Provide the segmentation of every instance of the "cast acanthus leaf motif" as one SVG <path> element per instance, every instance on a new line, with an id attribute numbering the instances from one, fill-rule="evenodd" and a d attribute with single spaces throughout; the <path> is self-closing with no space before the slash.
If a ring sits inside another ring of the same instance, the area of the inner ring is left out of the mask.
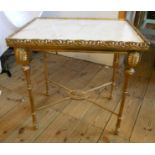
<path id="1" fill-rule="evenodd" d="M 29 53 L 26 49 L 22 48 L 16 48 L 15 51 L 16 58 L 16 62 L 19 64 L 24 64 L 22 65 L 29 64 L 29 59 L 30 51 Z"/>
<path id="2" fill-rule="evenodd" d="M 140 59 L 140 54 L 137 52 L 131 52 L 133 53 L 129 53 L 128 58 L 128 64 L 130 67 L 134 67 L 139 63 Z"/>

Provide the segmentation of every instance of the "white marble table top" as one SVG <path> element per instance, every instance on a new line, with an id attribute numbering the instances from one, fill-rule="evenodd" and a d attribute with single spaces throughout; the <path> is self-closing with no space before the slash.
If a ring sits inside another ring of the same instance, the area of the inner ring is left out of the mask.
<path id="1" fill-rule="evenodd" d="M 74 19 L 42 19 L 40 18 L 35 20 L 23 29 L 11 37 L 13 39 L 39 39 L 60 40 L 90 40 L 97 41 L 95 40 L 110 41 L 114 41 L 133 42 L 143 42 L 142 38 L 138 35 L 128 22 L 124 21 L 114 20 L 94 20 Z"/>

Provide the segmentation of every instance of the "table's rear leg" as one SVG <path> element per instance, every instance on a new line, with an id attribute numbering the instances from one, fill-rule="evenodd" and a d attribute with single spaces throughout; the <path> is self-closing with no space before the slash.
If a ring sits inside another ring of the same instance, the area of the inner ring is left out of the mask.
<path id="1" fill-rule="evenodd" d="M 128 54 L 127 65 L 125 68 L 125 72 L 124 75 L 125 73 L 124 84 L 123 89 L 121 102 L 118 116 L 116 126 L 114 133 L 117 135 L 118 135 L 122 120 L 122 116 L 123 112 L 126 99 L 127 93 L 128 95 L 127 89 L 128 91 L 128 81 L 130 77 L 131 76 L 133 75 L 135 71 L 134 68 L 138 64 L 140 57 L 139 53 L 137 52 L 132 52 L 134 53 L 130 53 Z"/>
<path id="2" fill-rule="evenodd" d="M 45 82 L 46 94 L 48 97 L 49 93 L 48 82 L 48 60 L 47 53 L 44 53 L 44 72 Z"/>
<path id="3" fill-rule="evenodd" d="M 118 68 L 119 62 L 119 53 L 114 53 L 113 64 L 113 70 L 112 79 L 112 83 L 110 93 L 109 99 L 112 99 L 114 87 L 115 87 L 116 76 Z"/>
<path id="4" fill-rule="evenodd" d="M 31 107 L 31 111 L 33 124 L 33 128 L 36 129 L 37 127 L 37 121 L 35 108 L 33 95 L 32 93 L 32 89 L 30 75 L 30 53 L 31 53 L 28 49 L 20 48 L 16 48 L 15 51 L 16 63 L 22 65 L 23 67 L 23 69 L 25 76 L 27 84 L 28 93 L 29 95 L 29 99 Z"/>

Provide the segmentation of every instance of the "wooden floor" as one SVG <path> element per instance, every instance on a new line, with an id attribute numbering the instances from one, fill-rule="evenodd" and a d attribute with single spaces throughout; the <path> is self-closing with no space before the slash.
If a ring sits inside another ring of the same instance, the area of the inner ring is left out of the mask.
<path id="1" fill-rule="evenodd" d="M 107 133 L 114 129 L 116 121 L 116 117 L 91 103 L 84 101 L 66 101 L 62 103 L 37 112 L 37 116 L 39 124 L 39 128 L 35 132 L 32 128 L 29 103 L 23 73 L 20 66 L 17 66 L 13 61 L 11 69 L 13 75 L 11 79 L 4 75 L 0 75 L 0 90 L 2 90 L 2 94 L 0 96 L 0 142 L 109 142 Z M 154 54 L 153 49 L 142 56 L 142 61 L 138 67 L 135 75 L 131 78 L 129 86 L 129 93 L 125 107 L 123 121 L 120 134 L 120 141 L 113 140 L 110 142 L 127 142 L 128 140 L 131 142 L 155 142 L 155 68 L 153 68 Z M 59 55 L 49 54 L 49 69 L 50 79 L 54 80 L 63 84 L 72 89 L 81 89 L 86 90 L 99 85 L 110 80 L 112 72 L 112 68 L 108 68 L 102 65 L 92 63 L 85 61 L 64 57 Z M 44 96 L 45 89 L 43 71 L 42 54 L 34 54 L 32 62 L 32 73 L 33 89 L 35 97 L 35 101 L 36 107 L 52 103 L 61 98 L 66 96 L 65 91 L 55 86 L 50 85 L 50 96 L 48 97 Z M 91 98 L 99 104 L 117 112 L 119 107 L 121 91 L 123 79 L 123 72 L 122 74 L 123 67 L 120 67 L 113 99 L 109 100 L 106 98 L 109 94 L 109 89 L 108 87 L 91 94 Z"/>

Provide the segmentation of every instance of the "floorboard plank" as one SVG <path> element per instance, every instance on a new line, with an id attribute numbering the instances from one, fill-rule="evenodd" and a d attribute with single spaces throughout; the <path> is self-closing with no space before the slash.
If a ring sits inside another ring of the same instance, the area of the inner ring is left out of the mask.
<path id="1" fill-rule="evenodd" d="M 155 141 L 155 118 L 155 94 L 154 96 L 155 88 L 155 69 L 152 74 L 151 80 L 150 80 L 148 88 L 143 101 L 143 105 L 139 114 L 134 130 L 131 137 L 131 142 L 145 142 L 154 143 Z"/>
<path id="2" fill-rule="evenodd" d="M 69 77 L 70 77 L 70 78 L 73 77 L 74 74 L 76 77 L 75 71 L 72 71 L 71 67 L 70 70 L 68 67 L 67 69 L 64 67 L 60 69 L 59 69 L 57 73 L 55 72 L 54 76 L 59 77 L 59 76 L 62 71 L 63 70 L 68 70 L 64 72 L 68 73 L 65 75 L 68 76 L 68 78 L 64 78 L 60 76 L 61 81 L 65 79 L 67 82 Z M 22 121 L 20 118 L 20 116 L 19 117 L 18 124 L 16 124 L 16 128 L 12 128 L 12 132 L 14 132 L 16 129 L 21 127 L 23 122 L 25 121 L 23 120 L 27 118 L 24 117 Z M 37 104 L 42 104 L 45 98 L 45 96 L 41 96 L 40 94 L 36 97 L 35 98 L 36 100 L 35 101 L 39 103 Z M 78 65 L 82 67 L 84 67 L 84 65 L 82 65 L 87 63 L 83 62 L 85 63 L 79 62 L 81 61 L 76 61 L 75 64 Z M 23 114 L 23 112 L 18 106 L 15 108 L 19 109 L 15 112 L 18 112 L 19 115 L 24 115 Z M 3 123 L 1 123 L 2 125 L 0 128 L 2 131 L 7 129 L 4 128 L 6 127 L 5 125 L 3 129 L 2 127 L 3 127 Z M 11 132 L 6 132 L 8 133 L 4 135 L 6 136 L 3 135 L 3 137 L 7 137 L 10 133 Z M 70 65 L 71 64 L 67 65 L 67 62 L 64 63 L 66 64 L 62 66 L 67 66 L 69 67 Z M 6 114 L 8 115 L 9 118 L 10 116 L 10 114 Z M 23 86 L 25 88 L 26 88 L 24 84 Z M 15 114 L 17 113 L 11 112 Z M 29 107 L 28 105 L 27 109 Z M 19 125 L 20 123 L 20 127 Z M 30 115 L 29 116 L 30 118 Z M 28 116 L 27 117 L 28 119 Z M 15 126 L 15 123 L 14 124 Z"/>
<path id="3" fill-rule="evenodd" d="M 66 84 L 69 88 L 71 85 L 73 90 L 73 88 L 76 89 L 85 88 L 87 85 L 89 80 L 90 82 L 92 78 L 93 78 L 96 72 L 98 72 L 101 67 L 95 64 L 89 63 L 85 69 L 84 67 L 81 73 L 79 71 L 79 75 L 74 79 L 72 79 L 67 83 Z M 68 116 L 70 118 L 74 118 L 74 120 L 79 119 L 80 116 L 81 118 L 82 113 L 85 113 L 85 109 L 88 109 L 83 105 L 82 104 L 79 108 L 79 112 L 76 105 L 81 103 L 77 101 L 70 101 L 70 102 L 62 112 L 63 114 Z M 66 124 L 68 121 L 66 118 L 66 123 L 57 129 L 57 130 L 61 130 L 61 128 L 67 128 L 65 133 L 67 133 L 63 135 L 62 134 L 60 138 L 56 136 L 54 139 L 54 141 L 60 142 L 61 141 L 67 141 L 67 137 L 72 130 L 71 130 L 70 126 L 66 127 Z M 46 137 L 46 133 L 51 132 L 51 128 L 57 119 L 44 131 L 44 133 L 40 135 L 37 139 L 37 141 L 41 141 L 41 139 L 46 139 L 43 137 Z M 71 113 L 68 113 L 65 109 L 70 109 L 70 112 L 75 109 L 76 109 L 75 111 L 76 113 L 79 117 L 72 116 Z M 75 128 L 78 123 L 78 121 L 74 121 L 75 125 L 74 123 Z M 92 72 L 91 68 L 94 68 L 94 72 Z M 54 106 L 54 109 L 57 110 L 59 109 L 55 109 L 55 107 Z M 61 117 L 61 115 L 57 118 Z M 66 131 L 70 130 L 69 131 L 69 132 Z M 49 140 L 52 141 L 52 139 Z M 72 106 L 73 104 L 73 108 Z M 82 109 L 83 107 L 83 111 Z M 74 108 L 75 107 L 77 108 Z M 73 128 L 74 130 L 74 127 Z"/>
<path id="4" fill-rule="evenodd" d="M 151 68 L 152 63 L 152 59 L 150 55 L 151 54 L 145 54 L 143 56 L 141 64 L 136 68 L 136 72 L 135 75 L 132 76 L 129 82 L 129 88 L 128 90 L 129 94 L 126 101 L 124 109 L 122 125 L 121 126 L 121 130 L 119 136 L 123 139 L 130 139 L 131 134 L 134 127 L 138 112 L 142 105 L 142 104 L 148 85 L 152 71 L 152 66 Z M 103 135 L 100 140 L 101 142 L 104 138 L 105 139 L 107 132 L 113 132 L 114 128 L 115 128 L 116 118 L 115 116 L 112 116 L 104 131 Z M 119 104 L 116 109 L 115 111 L 118 112 L 118 111 L 120 104 Z M 148 59 L 150 60 L 148 63 Z"/>
<path id="5" fill-rule="evenodd" d="M 86 101 L 66 101 L 59 104 L 37 112 L 37 115 L 39 123 L 39 130 L 32 130 L 32 125 L 28 97 L 23 73 L 20 66 L 13 63 L 12 66 L 13 77 L 9 78 L 4 74 L 0 76 L 0 88 L 2 91 L 0 98 L 0 142 L 82 142 L 109 142 L 106 133 L 113 130 L 116 122 L 116 117 L 108 112 L 93 104 Z M 127 140 L 130 136 L 130 142 L 155 142 L 155 134 L 154 130 L 155 124 L 154 119 L 155 115 L 154 106 L 155 72 L 152 66 L 154 59 L 154 48 L 150 52 L 144 54 L 142 58 L 142 63 L 137 68 L 136 74 L 130 79 L 129 88 L 129 93 L 125 106 L 123 123 L 122 123 L 120 136 Z M 105 82 L 110 82 L 112 71 L 111 67 L 108 68 L 97 64 L 53 54 L 49 54 L 49 58 L 48 62 L 50 79 L 58 82 L 72 89 L 88 90 Z M 43 73 L 43 61 L 42 54 L 38 53 L 33 55 L 32 66 L 32 73 L 33 89 L 35 97 L 35 103 L 37 107 L 51 103 L 52 103 L 68 95 L 63 89 L 53 85 L 49 85 L 50 91 L 50 96 L 46 97 L 44 94 L 45 88 Z M 106 97 L 109 95 L 109 87 L 91 93 L 89 98 L 96 102 L 101 106 L 103 106 L 113 111 L 118 112 L 119 105 L 123 78 L 122 66 L 118 72 L 119 76 L 115 87 L 113 99 L 109 101 Z"/>

